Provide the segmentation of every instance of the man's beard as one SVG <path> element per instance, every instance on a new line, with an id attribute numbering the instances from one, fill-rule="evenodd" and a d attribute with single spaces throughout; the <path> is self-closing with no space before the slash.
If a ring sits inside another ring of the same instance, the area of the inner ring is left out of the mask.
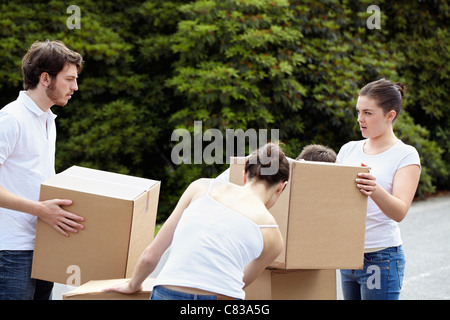
<path id="1" fill-rule="evenodd" d="M 46 89 L 46 93 L 48 98 L 56 105 L 61 106 L 65 106 L 67 103 L 69 101 L 64 99 L 65 95 L 62 94 L 60 90 L 57 89 L 55 84 L 56 82 L 57 81 L 52 79 L 50 84 Z"/>

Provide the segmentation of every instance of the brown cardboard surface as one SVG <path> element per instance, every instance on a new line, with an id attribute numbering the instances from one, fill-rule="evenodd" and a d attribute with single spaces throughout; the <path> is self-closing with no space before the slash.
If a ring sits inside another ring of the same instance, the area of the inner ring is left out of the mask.
<path id="1" fill-rule="evenodd" d="M 362 267 L 364 245 L 367 199 L 356 187 L 355 180 L 358 172 L 369 172 L 368 167 L 349 166 L 332 163 L 301 161 L 290 160 L 291 171 L 289 182 L 276 204 L 269 210 L 276 220 L 285 241 L 284 251 L 276 258 L 271 267 L 283 269 L 358 269 Z M 244 164 L 235 164 L 234 158 L 231 162 L 230 175 L 230 182 L 242 185 Z"/>
<path id="2" fill-rule="evenodd" d="M 123 294 L 115 292 L 103 292 L 104 289 L 111 287 L 118 284 L 124 283 L 130 279 L 119 279 L 97 280 L 92 280 L 68 292 L 63 294 L 63 300 L 149 300 L 151 293 L 154 284 L 155 278 L 147 278 L 143 283 L 143 289 L 139 292 L 131 294 Z"/>
<path id="3" fill-rule="evenodd" d="M 266 269 L 256 280 L 245 289 L 246 295 L 246 300 L 337 300 L 336 277 L 336 270 L 288 270 Z"/>
<path id="4" fill-rule="evenodd" d="M 266 269 L 248 286 L 244 288 L 245 294 L 245 300 L 272 300 L 272 272 L 268 269 Z"/>
<path id="5" fill-rule="evenodd" d="M 286 256 L 286 266 L 290 269 L 301 267 L 308 269 L 314 268 L 319 269 L 360 268 L 363 264 L 363 257 L 367 203 L 367 197 L 361 194 L 356 187 L 355 181 L 357 173 L 368 170 L 361 167 L 354 167 L 331 164 L 319 164 L 311 162 L 296 162 L 292 171 L 294 179 L 291 188 L 288 241 L 299 244 L 298 246 L 288 246 Z"/>
<path id="6" fill-rule="evenodd" d="M 38 219 L 37 224 L 35 246 L 32 271 L 32 278 L 39 279 L 71 285 L 83 284 L 90 280 L 95 280 L 124 278 L 131 275 L 138 256 L 153 239 L 160 184 L 158 181 L 128 176 L 96 170 L 78 167 L 73 167 L 49 179 L 41 185 L 40 200 L 56 199 L 72 199 L 72 205 L 63 208 L 85 218 L 84 229 L 77 234 L 72 234 L 68 237 L 64 237 L 42 220 Z"/>

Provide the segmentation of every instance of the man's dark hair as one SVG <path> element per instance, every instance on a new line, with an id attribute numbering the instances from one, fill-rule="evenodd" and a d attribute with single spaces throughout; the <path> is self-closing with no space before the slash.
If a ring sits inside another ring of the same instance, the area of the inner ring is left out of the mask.
<path id="1" fill-rule="evenodd" d="M 25 55 L 22 60 L 23 86 L 25 90 L 34 89 L 38 85 L 40 76 L 44 72 L 48 73 L 51 78 L 55 78 L 58 73 L 68 64 L 72 64 L 76 65 L 78 73 L 81 73 L 83 60 L 80 54 L 67 48 L 61 41 L 53 41 L 47 40 L 43 42 L 37 41 L 32 44 L 28 51 Z"/>

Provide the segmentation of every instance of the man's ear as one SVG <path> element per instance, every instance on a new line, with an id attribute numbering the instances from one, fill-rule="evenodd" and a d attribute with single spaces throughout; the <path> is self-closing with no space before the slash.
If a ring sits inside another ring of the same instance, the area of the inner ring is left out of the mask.
<path id="1" fill-rule="evenodd" d="M 40 83 L 41 83 L 45 86 L 43 87 L 48 87 L 50 84 L 52 79 L 50 75 L 46 72 L 42 72 L 40 76 Z"/>
<path id="2" fill-rule="evenodd" d="M 243 172 L 243 179 L 244 185 L 246 183 L 247 177 L 247 173 L 244 169 Z"/>

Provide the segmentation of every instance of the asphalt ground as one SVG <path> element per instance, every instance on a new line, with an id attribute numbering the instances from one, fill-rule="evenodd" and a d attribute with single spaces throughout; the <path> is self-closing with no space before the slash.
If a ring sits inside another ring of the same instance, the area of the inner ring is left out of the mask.
<path id="1" fill-rule="evenodd" d="M 423 201 L 414 201 L 406 217 L 400 224 L 401 231 L 406 259 L 406 267 L 402 291 L 400 300 L 450 300 L 450 196 L 442 196 L 440 197 L 433 197 Z M 63 294 L 75 288 L 66 285 L 55 284 L 53 295 L 53 300 L 61 300 Z M 337 300 L 343 300 L 340 282 L 340 272 L 337 270 Z M 165 255 L 162 260 L 151 276 L 156 276 L 165 262 Z"/>
<path id="2" fill-rule="evenodd" d="M 450 196 L 444 197 L 432 198 L 425 201 L 415 202 L 406 217 L 400 224 L 406 259 L 406 265 L 404 281 L 402 291 L 400 298 L 403 300 L 450 300 Z"/>

